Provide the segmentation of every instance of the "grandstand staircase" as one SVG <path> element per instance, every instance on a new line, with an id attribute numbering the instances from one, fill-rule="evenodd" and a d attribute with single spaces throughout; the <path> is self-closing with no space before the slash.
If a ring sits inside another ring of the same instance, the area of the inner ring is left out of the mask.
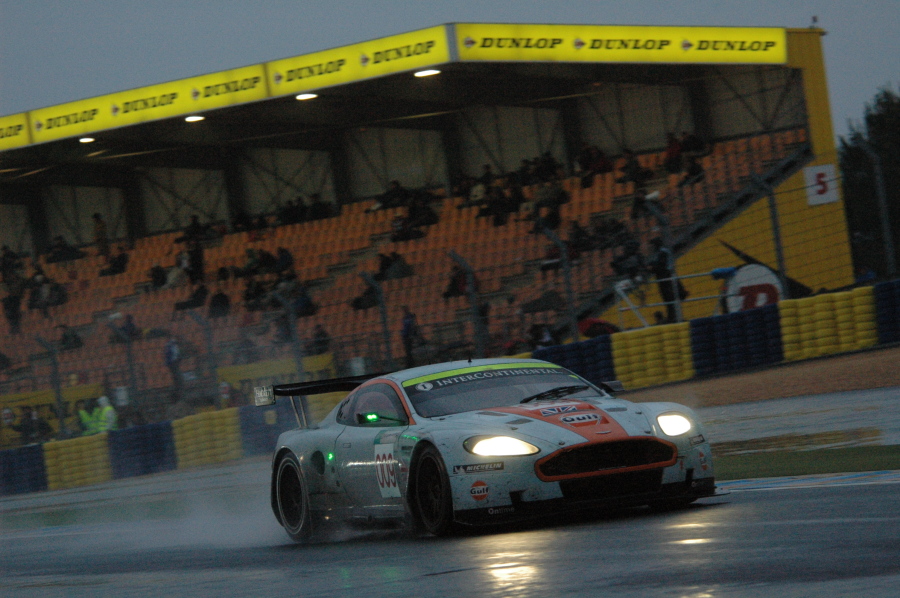
<path id="1" fill-rule="evenodd" d="M 789 155 L 783 158 L 767 161 L 764 165 L 768 167 L 760 174 L 752 173 L 740 178 L 744 186 L 736 192 L 719 196 L 715 206 L 696 212 L 693 221 L 684 224 L 673 230 L 672 251 L 676 258 L 686 253 L 713 234 L 729 221 L 736 217 L 752 204 L 768 195 L 768 188 L 776 188 L 814 159 L 811 145 L 805 141 L 792 144 Z M 617 299 L 612 282 L 578 306 L 576 312 L 578 319 L 610 308 Z M 556 332 L 564 334 L 568 326 L 567 320 L 562 319 L 553 326 Z"/>

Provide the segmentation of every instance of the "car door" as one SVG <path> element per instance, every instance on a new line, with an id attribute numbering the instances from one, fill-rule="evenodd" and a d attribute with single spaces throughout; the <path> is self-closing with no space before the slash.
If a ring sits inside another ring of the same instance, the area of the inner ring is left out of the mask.
<path id="1" fill-rule="evenodd" d="M 408 426 L 409 421 L 398 394 L 390 384 L 377 383 L 360 388 L 342 408 L 338 416 L 344 427 L 335 444 L 335 459 L 338 464 L 338 475 L 351 504 L 371 516 L 390 516 L 403 509 L 399 480 L 399 468 L 396 450 L 399 437 Z"/>

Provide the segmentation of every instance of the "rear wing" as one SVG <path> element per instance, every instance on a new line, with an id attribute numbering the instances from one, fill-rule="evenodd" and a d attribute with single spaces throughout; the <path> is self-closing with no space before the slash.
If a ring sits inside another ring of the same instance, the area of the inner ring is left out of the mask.
<path id="1" fill-rule="evenodd" d="M 366 375 L 346 377 L 315 381 L 292 383 L 270 386 L 254 387 L 254 405 L 259 406 L 269 406 L 275 404 L 277 396 L 289 397 L 299 426 L 303 428 L 309 428 L 308 407 L 306 395 L 345 391 L 349 392 L 371 379 L 384 375 L 384 372 Z M 298 404 L 295 398 L 299 398 L 299 409 Z"/>

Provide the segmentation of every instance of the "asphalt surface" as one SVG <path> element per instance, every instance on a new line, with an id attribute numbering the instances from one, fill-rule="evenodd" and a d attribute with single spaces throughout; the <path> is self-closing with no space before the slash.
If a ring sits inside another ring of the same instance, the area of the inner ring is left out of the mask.
<path id="1" fill-rule="evenodd" d="M 700 597 L 900 596 L 900 514 L 897 510 L 900 472 L 733 481 L 720 485 L 731 494 L 702 501 L 685 510 L 663 514 L 640 510 L 532 523 L 450 538 L 411 537 L 405 530 L 334 530 L 329 537 L 311 544 L 293 545 L 274 520 L 267 501 L 268 459 L 258 458 L 221 466 L 122 480 L 88 488 L 0 499 L 0 597 L 161 596 L 452 596 L 646 596 Z M 806 406 L 803 398 L 785 401 L 779 409 L 754 414 L 752 409 L 772 409 L 773 402 L 739 406 L 712 419 L 711 438 L 724 442 L 791 435 L 797 411 L 821 411 L 823 422 L 854 420 L 852 429 L 873 427 L 898 393 L 892 388 L 885 397 L 854 392 Z M 830 430 L 827 425 L 797 431 L 804 442 Z M 745 437 L 736 434 L 748 426 L 756 431 Z M 859 419 L 852 413 L 868 413 L 871 417 Z"/>

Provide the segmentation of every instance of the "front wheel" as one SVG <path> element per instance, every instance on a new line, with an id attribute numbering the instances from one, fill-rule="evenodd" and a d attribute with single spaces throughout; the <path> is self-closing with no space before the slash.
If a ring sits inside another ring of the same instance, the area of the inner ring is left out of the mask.
<path id="1" fill-rule="evenodd" d="M 312 535 L 312 519 L 309 507 L 308 493 L 298 459 L 293 454 L 289 454 L 279 463 L 276 475 L 276 495 L 281 523 L 290 537 L 295 541 L 299 542 L 308 538 Z"/>
<path id="2" fill-rule="evenodd" d="M 438 536 L 448 535 L 453 529 L 453 506 L 451 486 L 444 462 L 438 450 L 433 446 L 428 446 L 420 453 L 415 470 L 414 498 L 415 512 L 418 522 L 425 531 Z"/>

